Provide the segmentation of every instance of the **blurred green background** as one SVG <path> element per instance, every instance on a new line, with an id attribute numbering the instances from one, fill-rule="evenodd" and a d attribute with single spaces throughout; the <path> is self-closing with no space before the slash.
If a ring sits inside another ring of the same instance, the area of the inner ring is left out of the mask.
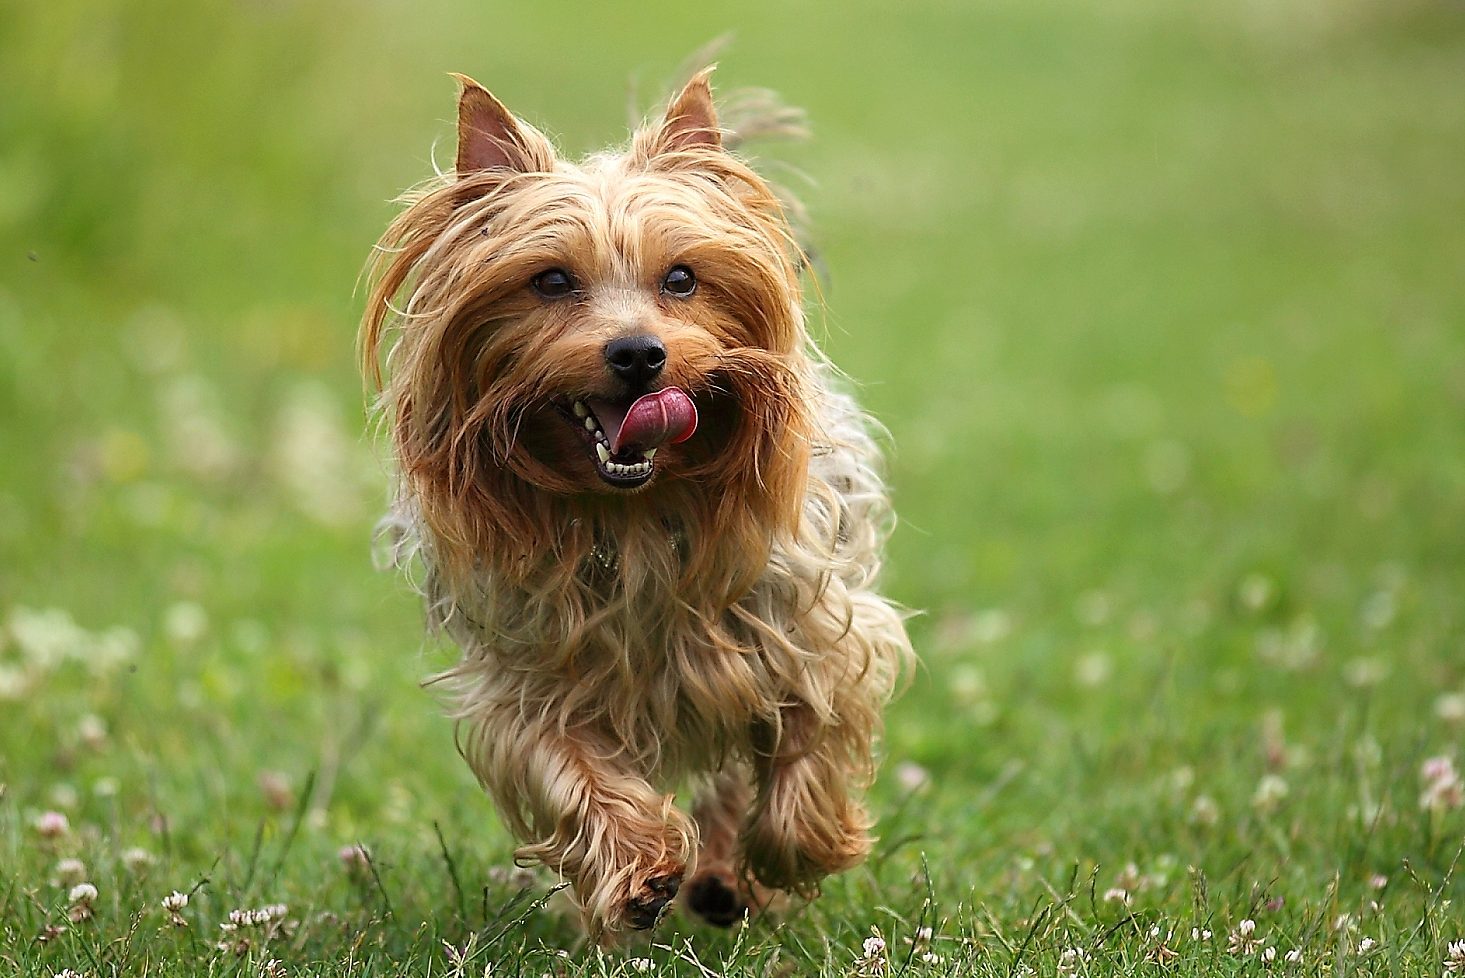
<path id="1" fill-rule="evenodd" d="M 1109 865 L 1155 848 L 1198 863 L 1259 832 L 1252 790 L 1268 770 L 1292 780 L 1291 805 L 1259 844 L 1308 883 L 1437 854 L 1438 835 L 1404 833 L 1384 852 L 1341 845 L 1361 798 L 1351 753 L 1362 738 L 1378 748 L 1364 803 L 1394 798 L 1402 827 L 1414 819 L 1418 760 L 1461 748 L 1465 493 L 1465 8 L 1421 0 L 809 3 L 599 5 L 294 2 L 58 2 L 0 6 L 0 623 L 0 775 L 16 822 L 69 799 L 74 823 L 99 818 L 96 779 L 122 778 L 108 840 L 151 839 L 146 814 L 167 813 L 179 871 L 235 858 L 269 807 L 257 779 L 300 792 L 313 770 L 318 850 L 362 837 L 430 863 L 433 820 L 463 827 L 462 842 L 502 861 L 510 848 L 452 749 L 450 728 L 415 682 L 452 655 L 422 641 L 415 601 L 398 579 L 371 569 L 369 531 L 386 498 L 386 473 L 366 431 L 353 351 L 358 273 L 399 192 L 452 160 L 453 70 L 469 73 L 575 154 L 624 139 L 628 104 L 647 109 L 691 50 L 732 30 L 717 86 L 766 85 L 809 112 L 816 139 L 767 153 L 796 171 L 828 277 L 818 331 L 892 435 L 891 477 L 903 522 L 890 550 L 889 590 L 924 615 L 911 625 L 926 665 L 892 715 L 888 753 L 907 775 L 876 790 L 888 837 L 942 835 L 949 900 L 1010 899 L 987 892 L 1014 850 Z M 1224 845 L 1185 821 L 1197 791 L 1220 804 Z M 108 746 L 89 751 L 77 724 L 100 717 Z M 119 649 L 115 668 L 92 661 L 105 640 Z M 928 777 L 916 808 L 903 796 Z"/>

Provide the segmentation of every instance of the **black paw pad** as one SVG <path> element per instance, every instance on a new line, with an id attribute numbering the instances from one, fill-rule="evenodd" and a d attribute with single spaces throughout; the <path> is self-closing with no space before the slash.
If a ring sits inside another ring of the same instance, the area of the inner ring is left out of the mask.
<path id="1" fill-rule="evenodd" d="M 681 882 L 680 877 L 668 875 L 652 878 L 646 882 L 643 892 L 629 901 L 626 910 L 626 918 L 630 927 L 639 930 L 651 929 L 656 924 L 678 892 Z"/>
<path id="2" fill-rule="evenodd" d="M 717 876 L 708 875 L 696 878 L 689 885 L 688 904 L 692 910 L 709 923 L 721 927 L 729 927 L 743 919 L 748 908 L 736 891 Z"/>

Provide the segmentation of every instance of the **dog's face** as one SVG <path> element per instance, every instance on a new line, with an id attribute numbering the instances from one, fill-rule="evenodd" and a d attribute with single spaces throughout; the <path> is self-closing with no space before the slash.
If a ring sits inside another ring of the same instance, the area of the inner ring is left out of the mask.
<path id="1" fill-rule="evenodd" d="M 808 437 L 803 400 L 804 337 L 795 249 L 775 195 L 748 167 L 722 148 L 705 72 L 675 98 L 662 122 L 637 132 L 627 153 L 599 155 L 579 165 L 559 160 L 548 140 L 468 79 L 462 79 L 455 174 L 414 200 L 383 239 L 362 339 L 374 369 L 384 329 L 394 324 L 399 335 L 387 359 L 392 375 L 386 394 L 395 413 L 394 437 L 404 473 L 442 535 L 480 538 L 491 522 L 520 530 L 617 496 L 664 519 L 668 512 L 703 523 L 739 504 L 771 522 L 795 505 Z"/>

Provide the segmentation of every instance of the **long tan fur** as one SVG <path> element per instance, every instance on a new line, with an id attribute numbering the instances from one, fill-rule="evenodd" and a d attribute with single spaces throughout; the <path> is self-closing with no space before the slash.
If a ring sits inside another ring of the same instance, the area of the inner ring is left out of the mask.
<path id="1" fill-rule="evenodd" d="M 725 148 L 703 71 L 670 104 L 665 118 L 636 132 L 627 149 L 572 164 L 471 80 L 461 78 L 458 167 L 405 197 L 406 207 L 379 241 L 361 336 L 366 374 L 377 383 L 401 478 L 390 526 L 400 564 L 420 563 L 428 621 L 462 646 L 462 660 L 435 680 L 449 694 L 464 754 L 522 845 L 519 857 L 539 860 L 568 879 L 593 933 L 603 940 L 653 923 L 697 863 L 699 836 L 715 847 L 685 898 L 709 920 L 732 919 L 708 907 L 750 904 L 769 889 L 812 893 L 822 877 L 857 864 L 872 844 L 860 795 L 871 779 L 881 712 L 911 654 L 900 613 L 874 589 L 891 517 L 867 420 L 839 385 L 805 330 L 797 250 L 779 198 L 749 165 Z M 661 382 L 689 392 L 703 421 L 690 441 L 658 450 L 655 479 L 634 493 L 605 487 L 554 407 L 556 399 L 605 388 L 605 343 L 630 332 L 655 333 L 668 350 Z M 581 288 L 572 301 L 548 302 L 527 286 L 545 268 L 573 269 Z M 657 287 L 668 266 L 696 268 L 700 286 L 691 300 L 669 302 Z M 675 807 L 671 791 L 691 777 L 705 782 L 692 819 Z"/>

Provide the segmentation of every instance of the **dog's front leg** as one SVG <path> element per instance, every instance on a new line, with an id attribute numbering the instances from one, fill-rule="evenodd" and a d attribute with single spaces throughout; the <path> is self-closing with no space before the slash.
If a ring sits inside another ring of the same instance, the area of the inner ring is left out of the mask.
<path id="1" fill-rule="evenodd" d="M 856 795 L 863 788 L 868 759 L 858 755 L 864 748 L 863 741 L 850 741 L 838 727 L 821 726 L 807 707 L 785 709 L 777 742 L 766 746 L 758 761 L 758 795 L 752 815 L 742 834 L 742 854 L 755 878 L 767 887 L 813 895 L 821 878 L 847 870 L 862 861 L 872 848 L 871 821 Z"/>
<path id="2" fill-rule="evenodd" d="M 673 805 L 673 797 L 656 792 L 646 780 L 625 766 L 618 751 L 588 729 L 562 732 L 557 724 L 523 726 L 518 710 L 505 710 L 498 716 L 480 719 L 473 759 L 479 775 L 514 832 L 527 842 L 515 853 L 520 860 L 538 860 L 567 879 L 593 938 L 612 943 L 621 931 L 652 928 L 676 894 L 696 844 L 696 829 Z"/>

